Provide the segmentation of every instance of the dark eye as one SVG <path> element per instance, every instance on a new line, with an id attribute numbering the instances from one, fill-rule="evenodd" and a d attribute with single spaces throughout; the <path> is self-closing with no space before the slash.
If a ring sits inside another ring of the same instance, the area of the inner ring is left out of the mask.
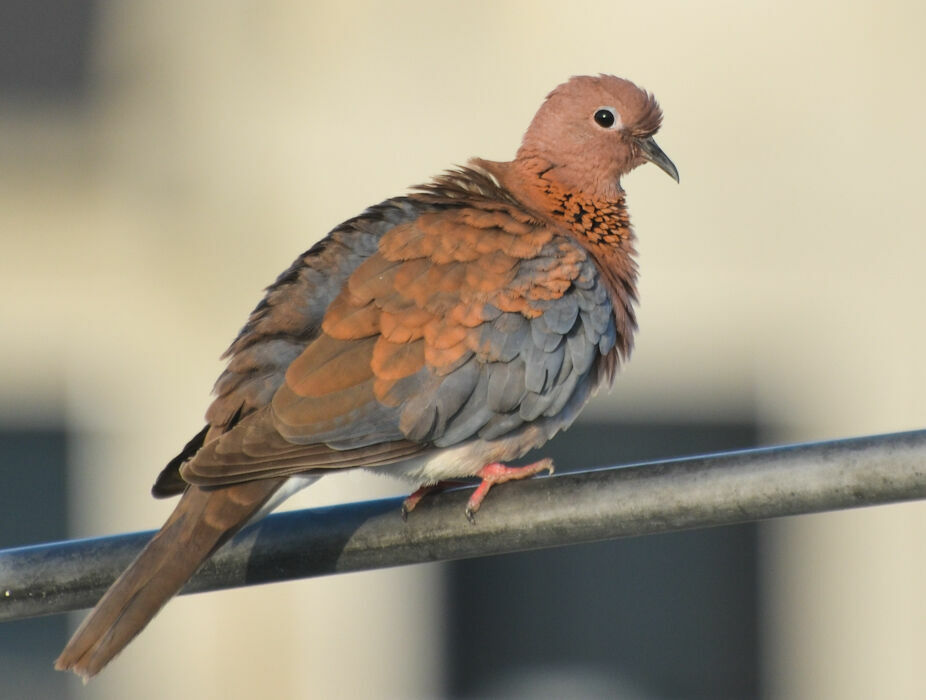
<path id="1" fill-rule="evenodd" d="M 614 112 L 609 108 L 599 108 L 594 115 L 594 121 L 603 128 L 610 128 L 614 126 L 616 120 Z"/>

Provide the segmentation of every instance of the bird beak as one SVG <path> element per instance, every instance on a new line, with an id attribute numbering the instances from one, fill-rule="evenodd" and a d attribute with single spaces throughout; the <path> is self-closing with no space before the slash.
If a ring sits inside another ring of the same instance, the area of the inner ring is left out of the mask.
<path id="1" fill-rule="evenodd" d="M 644 159 L 656 165 L 676 181 L 679 182 L 679 174 L 677 168 L 669 158 L 656 143 L 652 136 L 641 139 L 636 139 L 636 142 Z"/>

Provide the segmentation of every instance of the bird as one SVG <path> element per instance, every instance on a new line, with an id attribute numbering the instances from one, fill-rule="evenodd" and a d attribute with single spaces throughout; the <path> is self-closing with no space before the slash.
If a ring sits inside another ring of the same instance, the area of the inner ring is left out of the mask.
<path id="1" fill-rule="evenodd" d="M 662 124 L 662 111 L 653 95 L 625 78 L 603 74 L 572 77 L 548 93 L 525 133 L 513 160 L 504 162 L 474 158 L 335 227 L 275 279 L 223 356 L 227 363 L 215 385 L 204 428 L 163 468 L 151 490 L 155 497 L 181 496 L 174 512 L 76 630 L 54 665 L 89 680 L 131 641 L 210 556 L 235 533 L 323 475 L 350 468 L 376 469 L 420 485 L 404 502 L 403 517 L 429 492 L 454 479 L 480 477 L 464 513 L 471 521 L 492 485 L 553 469 L 549 458 L 522 467 L 508 466 L 570 425 L 600 386 L 609 384 L 631 353 L 636 326 L 637 253 L 621 178 L 649 161 L 679 182 L 678 169 L 652 138 Z"/>

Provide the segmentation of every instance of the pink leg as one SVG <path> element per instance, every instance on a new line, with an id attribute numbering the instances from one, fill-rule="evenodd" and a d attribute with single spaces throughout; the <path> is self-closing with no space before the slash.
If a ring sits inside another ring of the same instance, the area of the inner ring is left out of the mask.
<path id="1" fill-rule="evenodd" d="M 433 493 L 438 493 L 448 488 L 465 485 L 464 481 L 442 481 L 435 484 L 421 486 L 404 500 L 401 509 L 401 515 L 403 520 L 407 520 L 408 515 L 426 495 Z"/>
<path id="2" fill-rule="evenodd" d="M 515 480 L 527 478 L 545 470 L 551 475 L 554 471 L 552 459 L 546 458 L 534 463 L 520 467 L 509 467 L 498 462 L 486 464 L 476 475 L 482 479 L 482 481 L 468 500 L 465 513 L 471 523 L 475 523 L 474 513 L 478 510 L 487 493 L 494 484 Z"/>

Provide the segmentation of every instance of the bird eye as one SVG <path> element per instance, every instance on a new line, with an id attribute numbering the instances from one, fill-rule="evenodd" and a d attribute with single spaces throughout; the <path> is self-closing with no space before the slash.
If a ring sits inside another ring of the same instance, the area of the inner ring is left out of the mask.
<path id="1" fill-rule="evenodd" d="M 593 118 L 596 123 L 603 128 L 608 129 L 613 128 L 617 120 L 613 108 L 607 107 L 602 107 L 596 111 Z"/>

